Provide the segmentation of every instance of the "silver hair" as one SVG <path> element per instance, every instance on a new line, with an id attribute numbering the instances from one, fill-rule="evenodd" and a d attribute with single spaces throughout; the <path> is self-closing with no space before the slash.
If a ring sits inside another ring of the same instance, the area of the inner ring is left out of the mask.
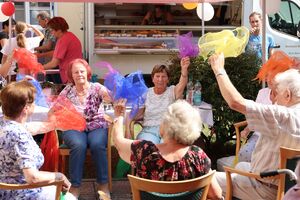
<path id="1" fill-rule="evenodd" d="M 49 20 L 51 18 L 49 13 L 46 11 L 42 11 L 37 14 L 37 18 L 40 17 L 40 19 L 44 20 L 47 19 Z"/>
<path id="2" fill-rule="evenodd" d="M 300 99 L 300 74 L 299 70 L 295 69 L 290 69 L 286 71 L 278 74 L 276 75 L 274 80 L 279 94 L 280 92 L 281 94 L 287 90 L 289 90 L 291 93 L 291 97 L 293 101 L 297 99 Z"/>
<path id="3" fill-rule="evenodd" d="M 183 100 L 178 100 L 169 106 L 168 109 L 163 118 L 162 123 L 163 130 L 167 137 L 175 139 L 178 143 L 186 145 L 192 145 L 200 136 L 201 131 L 202 127 L 202 121 L 198 109 L 194 108 L 190 104 Z"/>

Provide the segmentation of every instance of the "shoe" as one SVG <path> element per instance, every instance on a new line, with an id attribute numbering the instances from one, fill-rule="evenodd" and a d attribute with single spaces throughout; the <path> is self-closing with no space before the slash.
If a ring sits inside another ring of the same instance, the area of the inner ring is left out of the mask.
<path id="1" fill-rule="evenodd" d="M 99 198 L 97 199 L 102 200 L 111 200 L 110 193 L 106 193 L 100 190 L 98 190 L 98 192 Z"/>

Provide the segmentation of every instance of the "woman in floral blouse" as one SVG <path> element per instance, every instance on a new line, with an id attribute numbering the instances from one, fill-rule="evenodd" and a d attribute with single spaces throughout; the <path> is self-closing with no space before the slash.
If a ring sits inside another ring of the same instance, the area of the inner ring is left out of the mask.
<path id="1" fill-rule="evenodd" d="M 163 143 L 159 144 L 153 144 L 151 141 L 137 140 L 136 141 L 124 138 L 123 131 L 123 124 L 126 100 L 121 99 L 115 106 L 115 113 L 116 119 L 114 120 L 113 137 L 114 143 L 118 150 L 120 157 L 131 165 L 135 171 L 136 176 L 154 180 L 169 181 L 173 181 L 191 179 L 204 175 L 210 171 L 211 162 L 203 150 L 197 146 L 192 145 L 194 142 L 200 135 L 202 123 L 198 111 L 185 101 L 179 100 L 169 106 L 163 117 L 160 127 L 160 134 L 163 139 Z M 211 199 L 222 199 L 222 192 L 216 180 L 213 177 L 208 196 Z"/>
<path id="2" fill-rule="evenodd" d="M 14 184 L 25 184 L 50 183 L 62 179 L 64 180 L 63 190 L 68 191 L 71 185 L 67 178 L 63 174 L 43 171 L 38 171 L 44 161 L 43 154 L 31 135 L 24 126 L 27 119 L 32 113 L 34 109 L 34 99 L 35 89 L 33 85 L 27 81 L 21 81 L 19 82 L 13 82 L 8 85 L 1 91 L 0 100 L 2 105 L 3 117 L 0 117 L 0 170 L 0 182 Z M 3 200 L 19 199 L 26 200 L 51 200 L 55 198 L 55 186 L 42 187 L 44 188 L 17 190 L 0 190 L 0 199 Z M 72 196 L 68 195 L 67 199 L 76 199 Z"/>
<path id="3" fill-rule="evenodd" d="M 69 63 L 67 74 L 70 84 L 66 86 L 60 95 L 67 97 L 73 104 L 78 112 L 82 114 L 86 120 L 86 128 L 83 132 L 72 130 L 63 131 L 63 139 L 65 143 L 70 149 L 69 165 L 70 179 L 72 186 L 70 191 L 74 196 L 78 197 L 80 192 L 80 188 L 84 164 L 87 148 L 91 150 L 92 157 L 96 165 L 98 189 L 104 192 L 109 196 L 108 181 L 108 172 L 107 149 L 108 125 L 104 118 L 104 110 L 102 105 L 103 101 L 107 102 L 111 101 L 108 90 L 102 85 L 98 83 L 92 83 L 88 81 L 91 79 L 91 68 L 85 60 L 81 59 L 76 59 Z"/>

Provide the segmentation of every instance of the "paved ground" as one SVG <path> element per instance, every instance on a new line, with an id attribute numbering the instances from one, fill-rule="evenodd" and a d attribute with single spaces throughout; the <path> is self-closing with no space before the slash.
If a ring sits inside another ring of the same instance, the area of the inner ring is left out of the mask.
<path id="1" fill-rule="evenodd" d="M 118 180 L 113 180 L 113 192 L 112 190 L 111 196 L 112 200 L 131 200 L 131 192 L 130 185 L 127 179 L 125 177 L 124 179 Z M 81 193 L 79 200 L 97 200 L 97 196 L 96 183 L 94 179 L 84 179 L 82 186 Z"/>

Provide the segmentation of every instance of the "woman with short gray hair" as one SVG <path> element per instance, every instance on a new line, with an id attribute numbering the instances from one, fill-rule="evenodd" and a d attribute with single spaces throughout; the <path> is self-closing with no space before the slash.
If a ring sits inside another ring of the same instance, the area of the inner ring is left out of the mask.
<path id="1" fill-rule="evenodd" d="M 136 176 L 153 180 L 166 181 L 175 181 L 191 179 L 204 175 L 210 171 L 211 161 L 201 148 L 192 144 L 200 135 L 202 124 L 200 116 L 197 109 L 193 108 L 190 104 L 183 100 L 179 100 L 169 106 L 163 117 L 159 130 L 160 131 L 160 135 L 163 139 L 163 143 L 155 144 L 153 142 L 144 140 L 133 140 L 125 138 L 123 132 L 123 125 L 126 100 L 121 99 L 114 105 L 115 113 L 115 117 L 113 131 L 113 140 L 121 158 L 128 163 L 130 163 L 135 172 Z M 210 186 L 208 195 L 209 199 L 220 199 L 222 198 L 220 186 L 217 183 L 215 178 L 213 178 Z"/>

